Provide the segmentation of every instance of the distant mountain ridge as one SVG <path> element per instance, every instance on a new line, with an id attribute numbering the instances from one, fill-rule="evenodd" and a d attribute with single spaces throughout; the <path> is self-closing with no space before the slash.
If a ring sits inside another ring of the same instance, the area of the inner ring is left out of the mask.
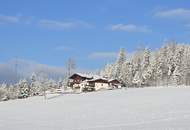
<path id="1" fill-rule="evenodd" d="M 45 75 L 49 78 L 55 79 L 56 80 L 60 78 L 64 78 L 66 73 L 65 69 L 62 67 L 49 66 L 44 64 L 42 64 L 35 62 L 27 60 L 21 59 L 13 59 L 9 61 L 4 63 L 0 63 L 0 83 L 14 83 L 18 82 L 19 79 L 24 78 L 28 78 L 33 74 L 31 73 L 36 73 L 38 76 Z"/>

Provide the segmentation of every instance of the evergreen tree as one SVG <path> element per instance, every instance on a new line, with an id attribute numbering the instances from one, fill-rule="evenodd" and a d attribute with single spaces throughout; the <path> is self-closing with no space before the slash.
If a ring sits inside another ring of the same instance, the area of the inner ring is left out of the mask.
<path id="1" fill-rule="evenodd" d="M 134 67 L 133 68 L 133 77 L 134 75 L 132 82 L 134 85 L 135 86 L 141 87 L 139 86 L 141 86 L 143 82 L 142 75 L 142 61 L 143 57 L 142 59 L 143 53 L 141 50 L 138 50 L 134 55 L 132 58 L 132 63 Z"/>
<path id="2" fill-rule="evenodd" d="M 116 78 L 120 78 L 121 76 L 122 67 L 123 65 L 126 61 L 126 52 L 124 48 L 122 48 L 119 53 L 116 63 L 114 67 L 114 77 Z"/>
<path id="3" fill-rule="evenodd" d="M 132 82 L 133 82 L 134 86 L 137 87 L 141 87 L 142 83 L 141 71 L 140 73 L 140 71 L 136 71 L 135 75 Z"/>
<path id="4" fill-rule="evenodd" d="M 183 62 L 182 61 L 184 54 L 184 49 L 182 47 L 178 47 L 177 51 L 176 49 L 175 58 L 175 64 L 174 62 L 175 66 L 175 69 L 173 73 L 173 77 L 174 83 L 175 85 L 179 85 L 182 84 L 182 78 L 184 73 L 183 69 L 184 71 L 184 64 L 182 64 Z"/>
<path id="5" fill-rule="evenodd" d="M 31 77 L 30 91 L 30 96 L 35 96 L 40 94 L 40 89 L 41 85 L 40 87 L 40 82 L 39 82 L 35 73 L 33 73 Z"/>
<path id="6" fill-rule="evenodd" d="M 152 72 L 150 64 L 150 57 L 151 55 L 149 49 L 145 49 L 144 51 L 143 60 L 142 67 L 143 65 L 142 72 L 142 82 L 143 80 L 142 84 L 148 86 L 149 84 L 149 83 L 151 76 Z"/>
<path id="7" fill-rule="evenodd" d="M 124 85 L 128 87 L 131 86 L 132 86 L 133 74 L 133 67 L 131 63 L 129 62 L 127 62 L 122 65 L 122 69 L 121 73 L 120 78 L 124 84 Z"/>
<path id="8" fill-rule="evenodd" d="M 21 79 L 18 85 L 19 87 L 19 98 L 25 98 L 29 97 L 30 93 L 29 92 L 29 86 L 27 80 L 23 79 L 22 81 Z"/>

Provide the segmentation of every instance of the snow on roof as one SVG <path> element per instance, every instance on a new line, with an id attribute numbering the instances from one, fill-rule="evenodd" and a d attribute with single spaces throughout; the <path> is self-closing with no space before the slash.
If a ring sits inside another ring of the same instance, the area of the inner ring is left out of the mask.
<path id="1" fill-rule="evenodd" d="M 116 79 L 109 79 L 108 81 L 110 82 L 115 80 L 120 81 Z"/>
<path id="2" fill-rule="evenodd" d="M 82 73 L 74 73 L 71 77 L 74 75 L 78 75 L 82 77 L 89 78 L 89 80 L 84 80 L 87 81 L 95 81 L 100 79 L 103 80 L 110 82 L 115 80 L 120 81 L 116 79 L 109 79 L 105 77 L 103 77 L 99 75 L 95 75 Z"/>
<path id="3" fill-rule="evenodd" d="M 72 77 L 74 75 L 78 75 L 82 77 L 89 78 L 93 78 L 93 76 L 88 74 L 79 73 L 75 73 L 71 76 L 69 77 Z"/>
<path id="4" fill-rule="evenodd" d="M 102 80 L 103 77 L 98 75 L 87 74 L 83 73 L 75 73 L 71 76 L 75 75 L 75 74 L 80 76 L 83 77 L 96 79 L 100 79 L 101 78 Z M 105 79 L 106 78 L 104 78 L 104 79 Z"/>
<path id="5" fill-rule="evenodd" d="M 97 75 L 93 77 L 93 79 L 87 81 L 91 81 L 102 80 L 108 81 L 109 80 L 100 76 L 97 76 Z"/>

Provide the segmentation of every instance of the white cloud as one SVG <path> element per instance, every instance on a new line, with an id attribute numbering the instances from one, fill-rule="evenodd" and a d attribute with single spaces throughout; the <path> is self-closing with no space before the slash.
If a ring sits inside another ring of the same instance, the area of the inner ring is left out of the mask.
<path id="1" fill-rule="evenodd" d="M 190 28 L 190 24 L 187 24 L 186 27 Z"/>
<path id="2" fill-rule="evenodd" d="M 190 19 L 190 9 L 178 8 L 174 9 L 173 9 L 161 11 L 155 13 L 156 18 L 157 17 L 166 18 L 171 18 L 182 19 L 186 20 L 184 19 Z"/>
<path id="3" fill-rule="evenodd" d="M 58 46 L 54 49 L 60 51 L 69 51 L 73 50 L 73 48 L 68 46 Z"/>
<path id="4" fill-rule="evenodd" d="M 93 26 L 88 23 L 83 21 L 64 21 L 50 20 L 44 19 L 46 20 L 40 20 L 39 23 L 40 26 L 50 29 L 63 30 L 77 28 L 81 28 L 79 27 L 86 28 L 90 28 Z"/>
<path id="5" fill-rule="evenodd" d="M 72 28 L 76 25 L 70 22 L 64 22 L 49 20 L 40 20 L 39 23 L 42 27 L 45 27 L 51 29 L 65 29 Z"/>
<path id="6" fill-rule="evenodd" d="M 18 23 L 20 19 L 18 16 L 10 16 L 4 15 L 0 15 L 0 24 L 5 24 L 14 23 Z"/>
<path id="7" fill-rule="evenodd" d="M 57 79 L 61 77 L 64 77 L 66 70 L 65 72 L 65 68 L 61 67 L 51 66 L 43 64 L 38 63 L 36 62 L 23 59 L 13 59 L 9 61 L 4 63 L 0 63 L 0 83 L 5 82 L 11 83 L 14 82 L 18 81 L 21 77 L 29 78 L 34 71 L 38 76 L 44 75 L 46 75 L 50 78 Z"/>
<path id="8" fill-rule="evenodd" d="M 101 59 L 112 58 L 116 58 L 117 57 L 117 53 L 115 52 L 93 52 L 95 53 L 91 53 L 89 56 L 90 59 Z"/>
<path id="9" fill-rule="evenodd" d="M 34 16 L 25 16 L 21 14 L 19 14 L 12 16 L 4 15 L 0 15 L 0 24 L 19 24 L 17 23 L 26 24 L 31 24 L 33 22 L 34 18 Z"/>
<path id="10" fill-rule="evenodd" d="M 42 27 L 50 29 L 59 30 L 75 29 L 78 28 L 92 28 L 95 27 L 87 22 L 80 20 L 71 20 L 61 21 L 46 19 L 38 19 L 40 20 L 35 19 L 35 16 L 25 16 L 21 14 L 13 15 L 14 16 L 2 15 L 0 13 L 0 24 L 9 24 L 13 23 L 16 24 L 14 23 L 29 24 L 34 24 L 34 22 L 38 22 L 36 23 Z"/>
<path id="11" fill-rule="evenodd" d="M 132 24 L 114 24 L 116 25 L 111 25 L 110 28 L 112 31 L 120 31 L 135 32 L 143 32 L 144 33 L 151 32 L 151 30 L 146 26 L 139 26 Z"/>

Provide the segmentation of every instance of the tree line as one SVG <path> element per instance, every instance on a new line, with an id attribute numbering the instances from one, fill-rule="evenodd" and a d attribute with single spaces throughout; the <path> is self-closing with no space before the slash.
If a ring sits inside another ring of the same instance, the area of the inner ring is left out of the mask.
<path id="1" fill-rule="evenodd" d="M 24 98 L 41 95 L 42 96 L 46 96 L 46 92 L 47 90 L 51 91 L 55 91 L 56 89 L 61 88 L 66 89 L 67 84 L 67 80 L 69 76 L 73 73 L 74 73 L 76 66 L 75 60 L 73 58 L 69 58 L 66 62 L 66 71 L 65 76 L 62 76 L 59 80 L 50 78 L 50 76 L 44 72 L 37 73 L 33 73 L 28 79 L 28 77 L 22 78 L 16 83 L 15 84 L 7 83 L 0 84 L 0 101 L 4 101 L 12 99 Z"/>
<path id="2" fill-rule="evenodd" d="M 128 87 L 132 87 L 155 86 L 167 86 L 171 85 L 175 86 L 182 85 L 190 85 L 190 45 L 186 44 L 179 44 L 174 41 L 167 42 L 164 46 L 159 49 L 152 51 L 148 48 L 142 48 L 135 51 L 134 53 L 129 56 L 128 57 L 124 48 L 120 49 L 116 62 L 111 64 L 107 64 L 101 71 L 100 74 L 103 76 L 111 78 L 116 78 L 123 82 L 124 85 Z"/>
<path id="3" fill-rule="evenodd" d="M 51 91 L 55 91 L 56 89 L 64 87 L 66 83 L 66 79 L 61 79 L 58 81 L 52 79 L 48 79 L 48 77 L 46 76 L 37 76 L 34 72 L 29 79 L 21 79 L 18 83 L 14 84 L 6 84 L 4 83 L 0 85 L 0 101 L 4 101 L 12 99 L 25 98 L 27 98 L 33 96 L 38 96 L 38 95 L 42 96 L 46 96 L 46 92 L 47 90 Z"/>

